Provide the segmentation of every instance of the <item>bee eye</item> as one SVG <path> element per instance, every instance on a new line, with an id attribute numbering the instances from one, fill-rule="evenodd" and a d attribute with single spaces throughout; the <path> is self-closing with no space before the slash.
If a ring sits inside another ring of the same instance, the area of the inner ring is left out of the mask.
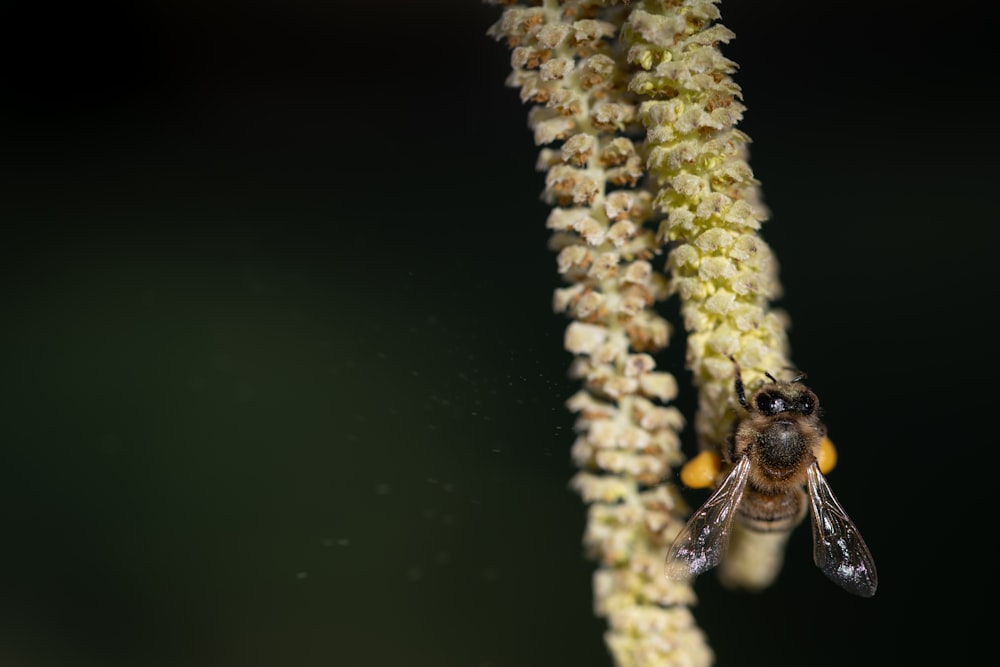
<path id="1" fill-rule="evenodd" d="M 799 404 L 799 410 L 803 413 L 808 415 L 812 413 L 815 407 L 814 402 L 812 398 L 808 396 L 804 396 L 801 400 Z"/>
<path id="2" fill-rule="evenodd" d="M 755 403 L 758 410 L 765 415 L 773 415 L 785 408 L 784 402 L 779 396 L 764 393 L 757 396 Z"/>

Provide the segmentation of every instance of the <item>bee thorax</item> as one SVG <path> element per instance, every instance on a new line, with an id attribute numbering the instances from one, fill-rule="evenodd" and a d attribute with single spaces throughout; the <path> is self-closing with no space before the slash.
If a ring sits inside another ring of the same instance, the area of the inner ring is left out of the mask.
<path id="1" fill-rule="evenodd" d="M 809 439 L 805 437 L 796 424 L 790 421 L 777 421 L 771 423 L 768 428 L 760 433 L 755 453 L 758 464 L 768 476 L 779 478 L 786 478 L 804 466 L 803 462 L 808 460 L 810 445 Z"/>

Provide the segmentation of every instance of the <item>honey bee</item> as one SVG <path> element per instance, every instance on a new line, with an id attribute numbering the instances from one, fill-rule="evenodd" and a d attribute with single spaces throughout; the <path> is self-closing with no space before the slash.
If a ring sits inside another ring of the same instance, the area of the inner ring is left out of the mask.
<path id="1" fill-rule="evenodd" d="M 748 529 L 761 532 L 790 531 L 800 523 L 808 511 L 811 515 L 814 562 L 827 577 L 849 592 L 864 597 L 874 596 L 877 586 L 877 572 L 871 553 L 854 524 L 835 497 L 817 462 L 817 455 L 826 430 L 819 418 L 819 403 L 815 393 L 803 384 L 804 374 L 786 382 L 766 374 L 769 380 L 747 399 L 738 363 L 731 357 L 735 366 L 735 393 L 747 416 L 737 420 L 721 454 L 723 462 L 731 465 L 730 470 L 709 498 L 693 515 L 673 543 L 667 555 L 667 573 L 672 579 L 701 574 L 719 564 L 728 544 L 734 519 L 738 519 Z"/>

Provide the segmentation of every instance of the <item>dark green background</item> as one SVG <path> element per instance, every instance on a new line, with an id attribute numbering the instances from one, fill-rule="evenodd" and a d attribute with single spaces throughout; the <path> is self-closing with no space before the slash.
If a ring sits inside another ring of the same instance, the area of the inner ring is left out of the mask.
<path id="1" fill-rule="evenodd" d="M 0 661 L 4 666 L 381 666 L 498 667 L 610 665 L 591 606 L 591 564 L 580 551 L 586 508 L 568 488 L 572 419 L 562 404 L 574 390 L 560 338 L 566 321 L 550 312 L 556 278 L 525 109 L 503 81 L 509 70 L 507 49 L 484 35 L 499 9 L 469 2 L 289 2 L 99 2 L 62 9 L 22 0 L 2 6 L 2 321 L 0 343 Z M 978 635 L 952 599 L 975 588 L 993 521 L 977 505 L 994 467 L 981 450 L 991 433 L 996 196 L 995 75 L 981 55 L 993 41 L 975 4 L 950 3 L 930 15 L 903 1 L 845 5 L 735 1 L 722 6 L 749 111 L 741 127 L 754 139 L 751 161 L 774 215 L 763 231 L 781 261 L 794 357 L 821 398 L 842 462 L 828 479 L 866 537 L 880 568 L 881 586 L 874 600 L 856 600 L 826 581 L 812 565 L 807 527 L 794 534 L 780 582 L 762 595 L 733 594 L 705 575 L 696 612 L 722 664 L 835 665 L 889 661 L 910 650 L 960 661 Z M 681 407 L 692 406 L 680 337 L 660 361 L 686 385 Z"/>

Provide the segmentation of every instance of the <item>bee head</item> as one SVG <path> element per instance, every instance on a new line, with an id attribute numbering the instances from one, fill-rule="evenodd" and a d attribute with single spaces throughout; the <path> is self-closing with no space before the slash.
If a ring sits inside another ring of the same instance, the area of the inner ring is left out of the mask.
<path id="1" fill-rule="evenodd" d="M 808 416 L 814 414 L 818 407 L 818 400 L 815 394 L 803 384 L 806 374 L 800 374 L 788 382 L 778 380 L 768 372 L 763 373 L 771 381 L 759 389 L 747 400 L 739 366 L 734 356 L 729 356 L 735 367 L 735 389 L 739 402 L 746 410 L 766 416 L 772 416 L 788 412 L 792 412 Z"/>
<path id="2" fill-rule="evenodd" d="M 767 416 L 771 416 L 786 412 L 792 412 L 808 415 L 814 414 L 818 402 L 814 393 L 802 384 L 780 383 L 775 382 L 762 388 L 752 398 L 752 408 L 761 414 Z"/>

